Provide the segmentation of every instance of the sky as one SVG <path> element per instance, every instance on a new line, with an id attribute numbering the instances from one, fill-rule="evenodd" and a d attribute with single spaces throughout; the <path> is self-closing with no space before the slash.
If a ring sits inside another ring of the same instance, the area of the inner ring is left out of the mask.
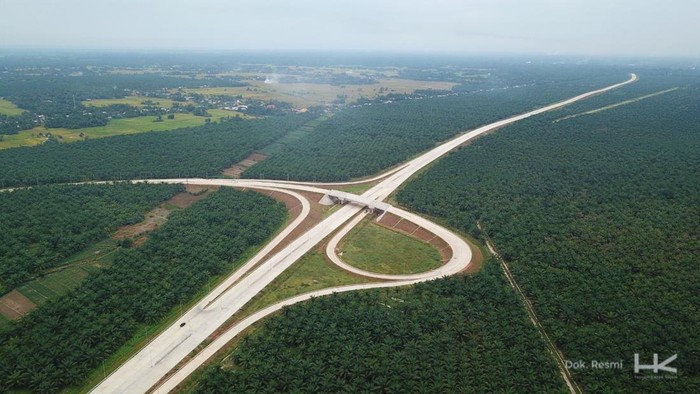
<path id="1" fill-rule="evenodd" d="M 279 51 L 284 50 L 396 52 L 471 53 L 677 57 L 700 58 L 700 0 L 352 0 L 0 0 L 0 48 L 119 50 Z"/>

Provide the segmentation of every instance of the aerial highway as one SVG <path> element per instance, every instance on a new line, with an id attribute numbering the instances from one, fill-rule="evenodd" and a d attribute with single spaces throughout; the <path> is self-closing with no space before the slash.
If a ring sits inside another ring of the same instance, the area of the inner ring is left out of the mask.
<path id="1" fill-rule="evenodd" d="M 225 332 L 166 380 L 161 380 L 228 319 L 285 270 L 324 239 L 352 220 L 341 232 L 348 230 L 360 220 L 358 214 L 364 210 L 364 206 L 351 203 L 342 206 L 328 217 L 269 257 L 270 251 L 282 242 L 303 220 L 309 213 L 309 202 L 295 191 L 325 194 L 331 186 L 337 186 L 344 183 L 319 184 L 269 180 L 223 179 L 148 179 L 143 181 L 154 183 L 185 183 L 271 190 L 292 194 L 302 205 L 302 213 L 263 249 L 169 327 L 93 389 L 97 393 L 141 393 L 154 389 L 158 392 L 166 392 L 173 388 L 232 338 L 257 321 L 285 306 L 316 296 L 353 290 L 406 285 L 454 274 L 466 268 L 472 257 L 471 249 L 461 238 L 445 228 L 419 216 L 394 207 L 387 208 L 394 214 L 425 228 L 444 240 L 452 250 L 452 256 L 446 264 L 435 270 L 415 275 L 381 276 L 388 281 L 326 289 L 297 296 L 266 308 L 248 317 Z M 371 179 L 379 182 L 361 195 L 365 199 L 383 201 L 415 173 L 455 148 L 480 135 L 526 118 L 562 107 L 583 99 L 635 82 L 638 76 L 632 74 L 626 81 L 584 94 L 522 114 L 498 121 L 462 134 L 413 159 L 402 165 Z M 332 252 L 330 258 L 342 267 L 342 261 Z M 343 238 L 337 234 L 332 240 Z M 349 182 L 344 184 L 368 182 Z"/>

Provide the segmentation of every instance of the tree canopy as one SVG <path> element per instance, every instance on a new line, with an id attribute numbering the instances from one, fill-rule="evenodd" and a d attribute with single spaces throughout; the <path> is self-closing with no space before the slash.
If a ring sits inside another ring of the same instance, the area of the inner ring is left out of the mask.
<path id="1" fill-rule="evenodd" d="M 248 249 L 261 243 L 274 233 L 283 222 L 286 214 L 284 205 L 255 192 L 243 192 L 225 188 L 184 210 L 173 212 L 166 223 L 150 234 L 145 244 L 137 248 L 119 250 L 111 266 L 89 276 L 81 286 L 67 295 L 42 305 L 18 322 L 7 332 L 0 334 L 0 391 L 23 389 L 50 393 L 81 382 L 87 374 L 131 338 L 138 327 L 156 322 L 180 302 L 187 303 L 212 277 L 231 271 Z"/>
<path id="2" fill-rule="evenodd" d="M 196 177 L 216 175 L 224 168 L 243 159 L 254 150 L 262 148 L 313 118 L 309 113 L 261 119 L 247 120 L 238 119 L 164 132 L 156 132 L 110 137 L 66 144 L 50 143 L 34 147 L 16 148 L 0 151 L 0 187 L 94 180 L 110 180 L 164 177 Z"/>
<path id="3" fill-rule="evenodd" d="M 245 338 L 223 363 L 209 367 L 193 392 L 197 393 L 282 392 L 380 392 L 395 393 L 418 392 L 563 392 L 565 388 L 539 334 L 531 324 L 519 300 L 507 283 L 497 264 L 491 261 L 480 274 L 442 279 L 408 288 L 352 292 L 323 297 L 289 307 L 265 322 L 260 330 Z"/>
<path id="4" fill-rule="evenodd" d="M 623 370 L 573 369 L 573 374 L 586 392 L 646 392 L 691 391 L 698 383 L 700 360 L 696 351 L 700 346 L 695 332 L 700 322 L 700 294 L 693 279 L 699 277 L 700 237 L 700 129 L 698 124 L 700 93 L 697 77 L 671 78 L 661 74 L 643 75 L 639 83 L 614 93 L 614 97 L 600 96 L 562 111 L 527 120 L 483 138 L 444 159 L 404 188 L 396 197 L 400 203 L 418 211 L 446 219 L 451 225 L 473 234 L 481 234 L 477 222 L 493 240 L 534 305 L 544 327 L 568 360 L 624 360 Z M 632 369 L 635 352 L 643 356 L 658 353 L 661 360 L 678 353 L 674 366 L 678 369 L 677 379 L 635 379 Z M 675 91 L 594 113 L 561 120 L 565 116 L 584 112 L 674 86 L 681 87 Z"/>
<path id="5" fill-rule="evenodd" d="M 465 93 L 417 99 L 410 96 L 400 101 L 385 102 L 380 100 L 344 110 L 324 122 L 306 136 L 290 143 L 269 159 L 250 168 L 243 173 L 244 178 L 290 179 L 312 181 L 341 181 L 374 174 L 406 160 L 419 153 L 434 147 L 436 143 L 447 140 L 460 132 L 597 88 L 624 78 L 624 73 L 614 72 L 604 74 L 585 82 L 580 80 L 553 82 L 551 77 L 526 86 L 502 86 Z"/>
<path id="6" fill-rule="evenodd" d="M 91 244 L 105 238 L 120 226 L 139 222 L 147 211 L 159 202 L 164 201 L 183 188 L 179 185 L 156 185 L 119 183 L 113 185 L 43 186 L 0 193 L 0 292 L 5 293 L 34 276 L 61 263 L 64 259 Z"/>

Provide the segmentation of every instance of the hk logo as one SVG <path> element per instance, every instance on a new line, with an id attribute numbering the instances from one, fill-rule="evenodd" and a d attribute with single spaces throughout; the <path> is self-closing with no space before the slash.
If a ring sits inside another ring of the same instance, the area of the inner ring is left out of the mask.
<path id="1" fill-rule="evenodd" d="M 654 373 L 658 373 L 660 371 L 664 371 L 673 373 L 677 373 L 677 369 L 673 367 L 668 367 L 667 365 L 674 361 L 677 357 L 677 353 L 665 360 L 661 363 L 659 363 L 658 358 L 658 354 L 654 352 L 653 359 L 653 364 L 650 365 L 640 364 L 639 358 L 639 354 L 635 352 L 634 357 L 634 371 L 637 375 L 641 370 L 653 370 Z"/>

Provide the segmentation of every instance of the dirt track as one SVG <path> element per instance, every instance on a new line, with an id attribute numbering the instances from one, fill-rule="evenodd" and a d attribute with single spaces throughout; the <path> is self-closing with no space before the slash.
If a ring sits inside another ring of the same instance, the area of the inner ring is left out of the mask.
<path id="1" fill-rule="evenodd" d="M 267 156 L 262 153 L 254 152 L 243 160 L 230 167 L 223 170 L 223 175 L 237 179 L 240 178 L 241 174 L 248 168 L 261 161 L 267 159 Z"/>

